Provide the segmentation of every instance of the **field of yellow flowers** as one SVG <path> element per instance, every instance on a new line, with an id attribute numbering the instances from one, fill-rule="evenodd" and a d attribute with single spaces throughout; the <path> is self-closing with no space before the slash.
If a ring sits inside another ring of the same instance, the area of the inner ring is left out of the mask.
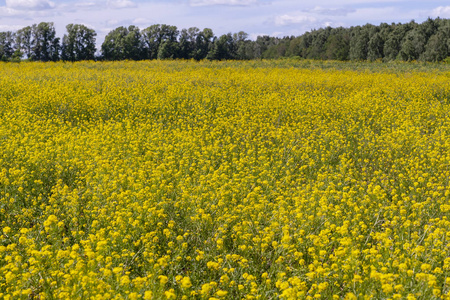
<path id="1" fill-rule="evenodd" d="M 144 62 L 21 63 L 0 65 L 0 299 L 388 299 L 450 299 L 450 68 L 408 64 L 391 67 L 357 67 L 344 63 L 304 63 L 294 66 L 285 61 L 235 62 L 148 61 Z"/>

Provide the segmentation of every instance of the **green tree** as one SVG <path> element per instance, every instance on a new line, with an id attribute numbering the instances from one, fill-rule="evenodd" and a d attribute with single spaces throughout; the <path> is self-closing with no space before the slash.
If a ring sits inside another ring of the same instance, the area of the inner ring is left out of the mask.
<path id="1" fill-rule="evenodd" d="M 271 37 L 267 35 L 263 35 L 265 36 L 258 36 L 255 42 L 258 45 L 257 50 L 258 48 L 258 53 L 255 53 L 255 56 L 259 58 L 262 57 L 264 52 L 272 45 L 275 38 Z"/>
<path id="2" fill-rule="evenodd" d="M 351 60 L 366 60 L 368 53 L 368 46 L 370 39 L 371 30 L 373 29 L 372 26 L 368 26 L 360 27 L 358 26 L 353 28 L 351 32 L 350 51 L 349 56 Z"/>
<path id="3" fill-rule="evenodd" d="M 236 45 L 235 45 L 233 37 L 231 33 L 229 33 L 221 36 L 217 39 L 214 42 L 211 50 L 208 54 L 208 58 L 212 60 L 225 60 L 234 59 L 236 55 Z"/>
<path id="4" fill-rule="evenodd" d="M 386 38 L 383 50 L 385 62 L 386 61 L 396 60 L 401 49 L 402 42 L 406 34 L 410 29 L 410 24 L 391 24 L 393 29 Z"/>
<path id="5" fill-rule="evenodd" d="M 157 58 L 160 59 L 169 59 L 176 58 L 178 54 L 178 43 L 167 40 L 163 40 L 161 44 L 159 45 Z"/>
<path id="6" fill-rule="evenodd" d="M 124 55 L 126 59 L 135 60 L 140 60 L 145 58 L 144 44 L 143 41 L 140 29 L 136 26 L 132 25 L 128 27 L 128 32 L 124 38 Z"/>
<path id="7" fill-rule="evenodd" d="M 437 62 L 442 60 L 449 56 L 449 40 L 448 36 L 443 31 L 439 31 L 439 32 L 430 37 L 425 47 L 425 51 L 421 57 L 422 60 L 433 62 Z"/>
<path id="8" fill-rule="evenodd" d="M 125 36 L 129 33 L 126 27 L 121 26 L 109 32 L 105 38 L 105 39 L 101 46 L 102 55 L 105 60 L 121 60 L 125 59 L 125 40 L 124 42 Z"/>
<path id="9" fill-rule="evenodd" d="M 339 60 L 344 61 L 349 59 L 350 41 L 349 31 L 341 27 L 340 28 L 332 29 L 325 45 L 325 55 L 326 59 Z"/>
<path id="10" fill-rule="evenodd" d="M 179 58 L 187 59 L 191 59 L 193 58 L 196 51 L 197 43 L 197 37 L 200 32 L 200 30 L 196 27 L 192 27 L 188 29 L 182 29 L 180 33 L 179 42 Z"/>
<path id="11" fill-rule="evenodd" d="M 142 40 L 141 33 L 138 27 L 132 25 L 127 28 L 122 26 L 117 28 L 113 30 L 106 36 L 105 40 L 101 46 L 103 58 L 107 60 L 125 60 L 123 59 L 137 60 L 145 58 L 144 53 L 143 41 Z"/>
<path id="12" fill-rule="evenodd" d="M 314 36 L 311 32 L 307 32 L 301 36 L 300 49 L 301 53 L 300 51 L 299 55 L 304 58 L 308 58 L 311 51 L 311 46 L 314 39 Z"/>
<path id="13" fill-rule="evenodd" d="M 326 53 L 327 41 L 332 29 L 331 27 L 326 27 L 328 28 L 316 30 L 312 32 L 312 36 L 313 38 L 309 48 L 307 58 L 314 59 L 325 59 Z"/>
<path id="14" fill-rule="evenodd" d="M 17 31 L 16 35 L 14 36 L 16 37 L 15 44 L 15 49 L 21 53 L 25 54 L 28 59 L 30 59 L 32 55 L 33 42 L 33 33 L 32 28 L 31 26 L 27 26 Z"/>
<path id="15" fill-rule="evenodd" d="M 52 22 L 41 22 L 42 23 L 32 25 L 32 42 L 31 53 L 30 57 L 32 60 L 47 61 L 55 61 L 59 59 L 60 45 L 60 38 L 56 37 L 56 33 L 54 25 Z"/>
<path id="16" fill-rule="evenodd" d="M 381 33 L 375 33 L 371 38 L 368 43 L 368 47 L 367 58 L 369 61 L 373 61 L 378 59 L 382 59 L 384 56 L 383 50 L 384 48 L 384 41 Z"/>
<path id="17" fill-rule="evenodd" d="M 214 36 L 213 30 L 209 28 L 205 28 L 197 35 L 196 42 L 196 49 L 193 58 L 197 60 L 205 59 L 207 56 L 213 44 Z"/>
<path id="18" fill-rule="evenodd" d="M 89 28 L 84 25 L 78 24 L 70 24 L 66 26 L 67 34 L 64 35 L 62 42 L 62 51 L 61 55 L 63 60 L 75 61 L 86 60 L 93 60 L 95 57 L 96 48 L 95 44 L 96 40 L 96 34 L 94 30 Z"/>
<path id="19" fill-rule="evenodd" d="M 413 29 L 407 33 L 402 43 L 401 48 L 399 54 L 399 58 L 405 61 L 417 60 L 424 51 L 426 39 L 422 32 L 416 29 Z"/>
<path id="20" fill-rule="evenodd" d="M 233 41 L 235 45 L 236 49 L 236 57 L 234 58 L 241 60 L 246 60 L 254 58 L 253 51 L 252 43 L 248 38 L 248 34 L 243 31 L 239 31 L 241 32 L 235 33 L 233 35 Z"/>
<path id="21" fill-rule="evenodd" d="M 430 37 L 436 33 L 437 33 L 441 19 L 439 19 L 439 18 L 435 20 L 429 17 L 428 19 L 419 25 L 417 29 L 424 37 L 426 42 L 428 41 Z"/>
<path id="22" fill-rule="evenodd" d="M 0 32 L 0 59 L 4 61 L 6 61 L 10 60 L 14 53 L 14 33 L 10 31 L 6 31 L 8 32 Z"/>
<path id="23" fill-rule="evenodd" d="M 164 24 L 156 24 L 142 30 L 142 35 L 144 46 L 145 58 L 150 59 L 154 59 L 158 58 L 160 45 L 164 42 L 166 42 L 164 46 L 165 49 L 160 52 L 165 55 L 167 49 L 173 49 L 170 51 L 174 51 L 179 48 L 176 44 L 178 43 L 177 39 L 179 34 L 177 27 Z M 175 56 L 176 54 L 174 53 L 170 56 Z"/>
<path id="24" fill-rule="evenodd" d="M 286 51 L 286 55 L 289 57 L 296 56 L 300 56 L 301 50 L 300 46 L 301 44 L 301 35 L 300 37 L 296 37 L 293 39 L 291 41 L 287 50 Z"/>
<path id="25" fill-rule="evenodd" d="M 141 34 L 142 34 L 145 47 L 145 51 L 146 53 L 145 58 L 150 59 L 156 59 L 158 54 L 158 49 L 161 42 L 160 26 L 162 26 L 160 24 L 156 24 L 148 27 L 142 30 Z"/>

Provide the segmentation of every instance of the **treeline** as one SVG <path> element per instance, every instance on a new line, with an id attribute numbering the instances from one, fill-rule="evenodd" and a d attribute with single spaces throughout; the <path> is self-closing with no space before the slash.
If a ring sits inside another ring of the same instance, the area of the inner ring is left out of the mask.
<path id="1" fill-rule="evenodd" d="M 293 57 L 309 59 L 336 60 L 366 60 L 441 61 L 450 56 L 450 19 L 428 19 L 420 24 L 413 21 L 403 24 L 391 24 L 383 23 L 378 26 L 369 24 L 347 28 L 333 28 L 329 27 L 311 31 L 297 37 L 292 36 L 282 38 L 266 36 L 260 36 L 254 41 L 248 39 L 248 33 L 242 32 L 225 34 L 217 37 L 209 27 L 202 30 L 195 27 L 179 30 L 174 26 L 159 24 L 153 25 L 141 30 L 137 26 L 119 27 L 113 30 L 107 35 L 98 53 L 96 47 L 96 31 L 80 24 L 70 24 L 66 26 L 66 32 L 61 40 L 56 34 L 53 22 L 44 22 L 23 28 L 15 32 L 0 32 L 0 58 L 4 61 L 20 61 L 24 59 L 35 61 L 119 60 L 172 59 L 218 60 L 233 59 L 242 60 Z"/>
<path id="2" fill-rule="evenodd" d="M 336 60 L 353 60 L 360 61 L 367 60 L 371 61 L 378 60 L 388 61 L 397 60 L 410 61 L 415 60 L 439 62 L 450 56 L 450 19 L 433 19 L 429 18 L 424 22 L 420 24 L 413 21 L 403 24 L 391 24 L 383 23 L 378 26 L 369 24 L 347 28 L 333 28 L 329 27 L 308 32 L 298 37 L 287 37 L 280 39 L 259 36 L 256 42 L 260 39 L 266 39 L 268 45 L 263 51 L 263 58 L 274 58 L 296 56 L 309 59 Z"/>
<path id="3" fill-rule="evenodd" d="M 32 61 L 56 61 L 61 60 L 70 61 L 91 60 L 95 59 L 96 49 L 96 34 L 94 30 L 79 24 L 70 24 L 66 26 L 67 31 L 62 40 L 56 36 L 56 31 L 53 22 L 43 22 L 35 25 L 25 27 L 15 32 L 8 31 L 6 32 L 0 32 L 0 57 L 2 61 L 20 61 L 25 58 Z"/>

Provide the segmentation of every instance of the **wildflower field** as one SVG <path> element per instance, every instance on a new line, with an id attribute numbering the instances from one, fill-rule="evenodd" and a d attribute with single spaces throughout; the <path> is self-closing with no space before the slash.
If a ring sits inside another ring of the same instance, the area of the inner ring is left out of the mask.
<path id="1" fill-rule="evenodd" d="M 21 63 L 0 65 L 0 299 L 399 299 L 450 299 L 450 66 L 444 65 L 401 64 L 397 65 L 276 61 L 231 62 L 148 61 L 142 62 Z"/>

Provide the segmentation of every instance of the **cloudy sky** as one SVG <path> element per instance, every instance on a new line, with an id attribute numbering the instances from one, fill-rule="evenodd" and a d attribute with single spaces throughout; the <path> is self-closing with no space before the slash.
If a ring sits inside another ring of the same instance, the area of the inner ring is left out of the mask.
<path id="1" fill-rule="evenodd" d="M 69 0 L 0 0 L 0 31 L 15 30 L 40 22 L 54 22 L 59 37 L 65 33 L 65 25 L 72 23 L 84 24 L 98 32 L 97 44 L 101 45 L 106 34 L 114 28 L 125 25 L 136 25 L 142 29 L 154 24 L 165 24 L 174 25 L 181 29 L 195 26 L 201 29 L 207 27 L 212 29 L 216 35 L 243 30 L 249 34 L 251 38 L 264 34 L 274 36 L 299 35 L 314 28 L 362 25 L 369 23 L 377 25 L 383 22 L 407 22 L 414 20 L 419 23 L 430 17 L 450 18 L 450 1 L 426 0 L 417 1 L 405 0 L 342 0 L 338 1 L 324 0 L 303 1 L 299 0 L 83 0 L 79 1 Z"/>

